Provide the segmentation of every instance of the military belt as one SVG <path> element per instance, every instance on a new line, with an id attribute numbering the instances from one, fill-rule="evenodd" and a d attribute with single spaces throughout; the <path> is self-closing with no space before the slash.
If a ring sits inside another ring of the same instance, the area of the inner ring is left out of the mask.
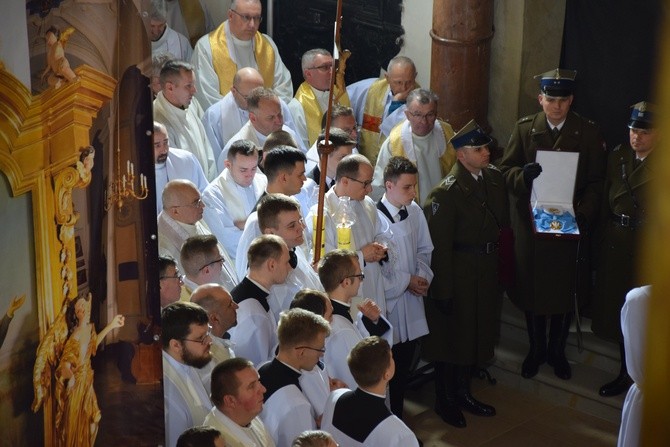
<path id="1" fill-rule="evenodd" d="M 620 215 L 612 212 L 611 220 L 616 224 L 622 227 L 629 228 L 636 228 L 641 226 L 644 222 L 639 219 L 636 219 L 630 216 L 624 214 Z"/>

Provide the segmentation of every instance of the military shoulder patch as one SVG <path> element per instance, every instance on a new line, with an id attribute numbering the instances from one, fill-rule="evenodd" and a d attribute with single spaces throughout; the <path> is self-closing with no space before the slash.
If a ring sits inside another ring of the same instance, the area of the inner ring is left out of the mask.
<path id="1" fill-rule="evenodd" d="M 518 123 L 523 123 L 531 121 L 534 119 L 535 115 L 528 115 L 518 120 Z"/>
<path id="2" fill-rule="evenodd" d="M 431 203 L 432 215 L 436 215 L 437 211 L 438 212 L 440 205 L 440 204 L 434 201 Z"/>
<path id="3" fill-rule="evenodd" d="M 488 169 L 500 172 L 499 168 L 496 166 L 492 164 L 489 164 L 487 167 Z"/>

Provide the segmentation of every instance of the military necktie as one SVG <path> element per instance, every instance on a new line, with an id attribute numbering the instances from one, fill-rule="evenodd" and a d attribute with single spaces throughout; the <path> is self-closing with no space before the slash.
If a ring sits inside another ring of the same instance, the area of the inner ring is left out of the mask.
<path id="1" fill-rule="evenodd" d="M 560 134 L 560 130 L 558 127 L 554 127 L 551 131 L 552 137 L 554 144 L 558 139 Z"/>

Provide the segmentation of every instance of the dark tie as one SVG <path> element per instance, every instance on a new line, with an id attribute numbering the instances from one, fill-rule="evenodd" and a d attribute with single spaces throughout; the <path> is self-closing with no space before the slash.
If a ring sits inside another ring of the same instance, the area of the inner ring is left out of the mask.
<path id="1" fill-rule="evenodd" d="M 636 169 L 642 164 L 643 160 L 638 158 L 635 158 L 634 163 L 634 169 Z"/>
<path id="2" fill-rule="evenodd" d="M 329 185 L 329 188 L 335 187 L 334 186 L 336 182 L 335 179 L 332 179 Z"/>
<path id="3" fill-rule="evenodd" d="M 297 267 L 298 259 L 297 261 L 297 256 L 295 252 L 295 248 L 291 250 L 289 250 L 289 262 L 290 266 L 294 269 Z"/>
<path id="4" fill-rule="evenodd" d="M 408 212 L 405 208 L 401 208 L 398 213 L 399 217 L 400 222 L 401 221 L 405 220 L 408 216 Z"/>
<path id="5" fill-rule="evenodd" d="M 558 127 L 554 127 L 551 131 L 552 136 L 554 143 L 556 142 L 559 137 L 560 133 L 560 129 Z"/>

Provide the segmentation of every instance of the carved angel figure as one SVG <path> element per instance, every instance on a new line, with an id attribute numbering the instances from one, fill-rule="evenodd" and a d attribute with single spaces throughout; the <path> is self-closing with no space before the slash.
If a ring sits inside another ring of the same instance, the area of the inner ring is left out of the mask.
<path id="1" fill-rule="evenodd" d="M 76 28 L 68 27 L 63 33 L 56 26 L 51 26 L 45 33 L 47 65 L 41 79 L 47 82 L 49 86 L 60 87 L 64 81 L 69 82 L 76 80 L 77 76 L 71 68 L 69 62 L 65 56 L 64 48 L 69 38 L 74 32 Z"/>
<path id="2" fill-rule="evenodd" d="M 12 300 L 4 316 L 0 320 L 0 348 L 3 344 L 9 328 L 9 325 L 14 316 L 15 312 L 22 306 L 25 301 L 25 294 L 20 296 L 15 296 Z"/>
<path id="3" fill-rule="evenodd" d="M 46 397 L 52 394 L 56 406 L 55 423 L 55 446 L 73 446 L 92 447 L 95 441 L 101 416 L 93 386 L 93 372 L 90 361 L 100 343 L 111 330 L 124 326 L 124 317 L 118 314 L 100 333 L 96 333 L 94 324 L 90 322 L 91 306 L 91 293 L 86 296 L 82 295 L 66 304 L 38 347 L 33 379 L 35 397 L 32 408 L 36 413 Z"/>

